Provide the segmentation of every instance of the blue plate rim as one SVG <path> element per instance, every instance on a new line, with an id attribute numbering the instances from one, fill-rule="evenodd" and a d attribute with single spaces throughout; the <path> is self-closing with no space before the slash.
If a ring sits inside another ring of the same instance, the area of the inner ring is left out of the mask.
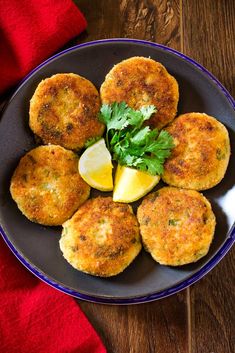
<path id="1" fill-rule="evenodd" d="M 128 304 L 136 304 L 145 303 L 164 298 L 174 294 L 188 287 L 199 280 L 203 277 L 218 264 L 231 248 L 235 240 L 235 223 L 228 233 L 227 238 L 224 243 L 213 258 L 192 276 L 185 280 L 165 290 L 145 296 L 140 296 L 128 298 L 123 298 L 119 299 L 101 296 L 95 296 L 87 295 L 71 289 L 52 280 L 36 268 L 20 254 L 8 237 L 0 224 L 0 233 L 5 242 L 16 257 L 27 269 L 44 282 L 56 289 L 62 292 L 82 300 L 98 303 L 123 305 Z M 75 50 L 79 48 L 105 43 L 124 42 L 128 42 L 142 44 L 152 46 L 174 54 L 178 56 L 196 67 L 210 78 L 222 92 L 235 111 L 235 101 L 227 90 L 218 80 L 215 76 L 200 64 L 194 60 L 178 51 L 161 44 L 143 40 L 126 38 L 113 38 L 111 39 L 102 39 L 79 44 L 64 50 L 54 55 L 43 62 L 35 68 L 20 82 L 15 91 L 4 107 L 2 113 L 13 98 L 26 80 L 27 80 L 38 70 L 54 59 L 64 54 Z"/>

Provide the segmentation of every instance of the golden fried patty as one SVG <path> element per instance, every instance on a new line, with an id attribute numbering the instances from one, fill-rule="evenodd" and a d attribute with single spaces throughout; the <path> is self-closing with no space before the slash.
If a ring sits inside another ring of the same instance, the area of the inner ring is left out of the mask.
<path id="1" fill-rule="evenodd" d="M 164 164 L 164 172 L 162 177 L 165 182 L 170 185 L 189 189 L 202 190 L 210 188 L 214 186 L 220 182 L 224 176 L 228 165 L 230 154 L 230 145 L 228 132 L 224 126 L 216 119 L 203 113 L 188 113 L 180 116 L 171 123 L 166 129 L 173 137 L 175 146 L 171 155 Z"/>
<path id="2" fill-rule="evenodd" d="M 40 137 L 45 144 L 50 143 L 57 144 L 69 149 L 77 150 L 83 147 L 86 141 L 90 138 L 103 135 L 104 129 L 104 125 L 98 121 L 98 114 L 100 107 L 100 100 L 98 92 L 92 83 L 86 79 L 76 74 L 71 73 L 69 74 L 57 74 L 42 81 L 38 86 L 30 102 L 30 117 L 29 124 L 34 133 Z"/>
<path id="3" fill-rule="evenodd" d="M 207 254 L 214 235 L 215 225 L 215 218 L 209 202 L 203 195 L 196 191 L 181 189 L 170 187 L 164 187 L 156 192 L 152 193 L 145 197 L 138 209 L 137 215 L 140 226 L 140 230 L 144 246 L 150 253 L 154 259 L 161 264 L 175 266 L 187 264 L 196 261 Z"/>
<path id="4" fill-rule="evenodd" d="M 27 218 L 34 222 L 46 225 L 60 225 L 72 216 L 81 204 L 89 197 L 90 187 L 83 181 L 78 172 L 78 158 L 76 154 L 59 146 L 52 145 L 48 146 L 41 146 L 32 150 L 22 157 L 12 177 L 10 189 L 12 197 L 15 201 L 22 212 Z"/>
<path id="5" fill-rule="evenodd" d="M 158 111 L 151 118 L 147 123 L 149 125 L 153 128 L 161 128 L 171 121 L 172 121 L 176 114 L 179 97 L 178 84 L 174 77 L 170 75 L 162 64 L 151 59 L 143 57 L 132 57 L 114 66 L 107 75 L 100 89 L 101 99 L 103 103 L 107 103 L 120 102 L 124 101 L 131 107 L 135 109 L 148 105 L 155 105 Z"/>
<path id="6" fill-rule="evenodd" d="M 137 219 L 133 213 L 131 206 L 125 204 L 113 202 L 111 197 L 97 197 L 97 198 L 87 200 L 78 210 L 71 219 L 63 224 L 63 230 L 60 242 L 60 247 L 66 260 L 75 268 L 81 271 L 97 276 L 105 277 L 117 275 L 121 272 L 131 263 L 141 250 L 141 246 Z"/>

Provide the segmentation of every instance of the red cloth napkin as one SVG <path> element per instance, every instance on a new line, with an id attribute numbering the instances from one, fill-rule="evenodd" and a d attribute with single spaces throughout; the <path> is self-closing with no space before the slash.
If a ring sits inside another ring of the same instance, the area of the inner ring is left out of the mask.
<path id="1" fill-rule="evenodd" d="M 100 339 L 73 298 L 60 292 L 40 281 L 24 268 L 9 250 L 0 236 L 0 353 L 105 353 L 106 351 Z"/>
<path id="2" fill-rule="evenodd" d="M 21 79 L 33 68 L 39 64 L 61 47 L 69 40 L 84 30 L 87 24 L 83 15 L 71 0 L 0 0 L 0 94 L 9 87 L 15 84 Z"/>
<path id="3" fill-rule="evenodd" d="M 106 351 L 100 339 L 74 299 L 54 289 L 40 281 L 24 268 L 9 250 L 0 236 L 0 353 L 105 353 Z M 86 20 L 71 0 L 0 0 L 0 93 L 15 84 L 33 68 L 40 63 L 69 40 L 85 29 L 86 25 Z"/>

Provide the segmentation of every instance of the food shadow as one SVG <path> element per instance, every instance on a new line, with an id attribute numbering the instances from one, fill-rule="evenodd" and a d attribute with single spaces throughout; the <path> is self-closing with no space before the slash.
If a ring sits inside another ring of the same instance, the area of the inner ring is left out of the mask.
<path id="1" fill-rule="evenodd" d="M 228 131 L 230 140 L 231 152 L 230 158 L 227 170 L 224 177 L 220 183 L 216 186 L 206 191 L 206 195 L 211 198 L 218 198 L 225 194 L 229 191 L 235 188 L 235 171 L 234 164 L 235 144 L 235 133 L 232 129 L 227 126 L 226 127 Z M 234 222 L 235 220 L 235 211 L 234 212 Z M 235 206 L 234 209 L 235 210 Z"/>
<path id="2" fill-rule="evenodd" d="M 207 110 L 206 102 L 205 101 L 205 97 L 203 97 L 202 93 L 199 89 L 199 87 L 195 85 L 184 77 L 174 73 L 174 77 L 175 77 L 179 85 L 179 99 L 177 116 L 178 116 L 185 113 L 192 112 L 206 112 Z"/>

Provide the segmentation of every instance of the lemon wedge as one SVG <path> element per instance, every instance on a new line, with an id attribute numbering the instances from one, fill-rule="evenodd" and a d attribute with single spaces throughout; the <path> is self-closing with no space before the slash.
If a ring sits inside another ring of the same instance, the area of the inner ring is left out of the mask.
<path id="1" fill-rule="evenodd" d="M 111 160 L 111 156 L 105 144 L 104 139 L 101 139 L 86 149 L 79 159 L 78 168 L 80 174 L 83 179 L 92 187 L 99 190 L 104 191 L 109 191 L 113 190 L 113 186 L 112 169 L 113 168 Z"/>
<path id="2" fill-rule="evenodd" d="M 152 190 L 155 185 L 159 182 L 160 178 L 158 175 L 154 176 L 148 173 L 127 167 L 118 165 L 115 176 L 114 188 L 113 197 L 113 201 L 118 202 L 122 202 L 126 203 L 133 202 L 139 199 L 145 195 Z"/>

